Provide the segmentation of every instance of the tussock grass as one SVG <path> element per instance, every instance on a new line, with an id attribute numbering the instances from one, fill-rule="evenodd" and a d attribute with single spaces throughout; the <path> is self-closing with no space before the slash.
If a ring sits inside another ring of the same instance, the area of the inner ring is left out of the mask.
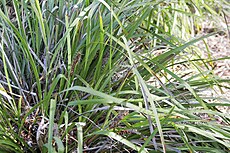
<path id="1" fill-rule="evenodd" d="M 0 139 L 0 151 L 5 152 L 81 152 L 121 152 L 125 151 L 150 152 L 228 152 L 230 147 L 229 114 L 218 111 L 217 106 L 229 106 L 229 103 L 209 103 L 209 98 L 200 96 L 202 91 L 216 87 L 223 88 L 222 83 L 229 84 L 229 80 L 215 76 L 210 63 L 215 61 L 210 55 L 208 59 L 202 59 L 195 44 L 214 34 L 218 31 L 205 35 L 199 35 L 200 23 L 206 15 L 211 15 L 221 18 L 222 13 L 229 9 L 229 3 L 225 1 L 176 1 L 172 2 L 158 1 L 106 1 L 102 0 L 94 1 L 85 0 L 75 1 L 40 1 L 36 0 L 26 1 L 8 1 L 2 0 L 0 4 L 0 32 L 1 36 L 0 51 Z M 229 58 L 227 57 L 217 60 L 224 60 Z"/>

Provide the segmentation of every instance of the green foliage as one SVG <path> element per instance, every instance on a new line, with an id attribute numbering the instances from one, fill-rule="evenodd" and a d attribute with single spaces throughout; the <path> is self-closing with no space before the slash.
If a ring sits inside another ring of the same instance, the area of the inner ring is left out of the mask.
<path id="1" fill-rule="evenodd" d="M 200 23 L 207 13 L 219 18 L 230 8 L 227 1 L 176 1 L 172 2 L 160 0 L 156 1 L 140 1 L 134 0 L 112 1 L 96 0 L 40 1 L 36 0 L 26 1 L 9 1 L 1 0 L 0 5 L 0 52 L 0 152 L 62 152 L 84 151 L 115 152 L 135 150 L 139 152 L 228 152 L 230 147 L 229 114 L 223 113 L 217 110 L 217 106 L 229 106 L 229 100 L 224 103 L 208 103 L 210 97 L 200 96 L 203 90 L 211 90 L 215 87 L 223 88 L 222 83 L 229 83 L 229 81 L 215 76 L 210 63 L 214 62 L 213 58 L 205 59 L 200 58 L 200 51 L 195 47 L 195 43 L 215 34 L 215 32 L 199 37 Z M 175 70 L 180 67 L 186 66 L 186 71 Z M 224 60 L 229 58 L 227 57 L 216 60 Z"/>

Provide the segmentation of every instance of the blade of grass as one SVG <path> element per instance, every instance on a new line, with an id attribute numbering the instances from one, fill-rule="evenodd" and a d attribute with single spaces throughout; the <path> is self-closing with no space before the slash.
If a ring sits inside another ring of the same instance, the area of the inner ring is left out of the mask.
<path id="1" fill-rule="evenodd" d="M 87 125 L 86 124 L 82 122 L 78 122 L 77 124 L 76 122 L 77 130 L 78 144 L 78 153 L 83 153 L 83 126 Z"/>
<path id="2" fill-rule="evenodd" d="M 116 133 L 108 131 L 101 130 L 93 133 L 91 134 L 95 135 L 106 135 L 124 144 L 137 151 L 139 151 L 141 148 L 135 145 L 131 142 L 124 138 L 119 135 L 116 134 Z M 147 153 L 147 150 L 145 149 L 140 152 L 142 153 Z"/>
<path id="3" fill-rule="evenodd" d="M 156 107 L 151 95 L 145 82 L 137 70 L 133 60 L 132 53 L 132 52 L 128 46 L 126 38 L 123 35 L 122 38 L 124 42 L 125 48 L 127 51 L 129 55 L 129 60 L 131 64 L 133 67 L 133 71 L 136 76 L 137 76 L 142 93 L 145 103 L 146 109 L 149 110 L 149 104 L 148 104 L 149 102 L 152 108 L 153 113 L 154 112 L 155 119 L 160 136 L 163 150 L 163 152 L 167 152 L 166 151 L 165 145 L 164 138 L 160 121 L 158 115 Z M 153 126 L 150 115 L 149 117 L 148 115 L 149 124 L 150 128 L 150 132 L 153 133 L 154 129 L 153 130 Z M 157 149 L 157 145 L 156 144 L 155 139 L 153 139 L 155 150 Z"/>
<path id="4" fill-rule="evenodd" d="M 56 100 L 52 99 L 51 99 L 50 103 L 50 107 L 49 122 L 48 137 L 48 153 L 52 153 L 53 151 L 52 143 L 53 137 L 53 133 L 54 127 L 53 129 L 54 125 L 54 119 L 56 108 Z"/>

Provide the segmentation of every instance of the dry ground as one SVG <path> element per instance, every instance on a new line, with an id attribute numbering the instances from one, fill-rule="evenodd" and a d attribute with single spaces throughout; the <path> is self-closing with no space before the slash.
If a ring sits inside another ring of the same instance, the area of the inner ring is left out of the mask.
<path id="1" fill-rule="evenodd" d="M 224 18 L 221 21 L 220 19 L 216 22 L 208 20 L 202 23 L 202 33 L 206 34 L 217 30 L 217 31 L 221 30 L 222 31 L 215 35 L 210 37 L 205 40 L 210 51 L 211 58 L 216 59 L 226 57 L 230 57 L 230 35 L 229 31 L 230 25 L 230 17 L 226 17 L 226 21 Z M 215 61 L 214 64 L 214 73 L 221 78 L 230 79 L 230 59 L 224 59 L 226 60 Z M 224 88 L 219 89 L 221 88 L 216 87 L 214 91 L 205 91 L 206 96 L 215 97 L 215 101 L 229 103 L 230 101 L 230 89 Z M 201 50 L 205 50 L 202 53 L 203 58 L 208 58 L 207 50 L 204 42 L 200 41 L 198 44 L 198 46 Z M 230 107 L 220 107 L 219 110 L 224 111 L 222 112 L 230 113 Z M 230 85 L 228 84 L 223 84 L 226 86 L 230 87 Z"/>

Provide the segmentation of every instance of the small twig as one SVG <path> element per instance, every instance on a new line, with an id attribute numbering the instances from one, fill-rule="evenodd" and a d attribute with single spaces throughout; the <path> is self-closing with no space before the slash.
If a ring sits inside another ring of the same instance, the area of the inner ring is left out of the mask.
<path id="1" fill-rule="evenodd" d="M 222 10 L 222 12 L 224 16 L 224 18 L 226 25 L 228 33 L 228 37 L 230 41 L 230 31 L 228 27 L 228 24 L 225 12 Z"/>

